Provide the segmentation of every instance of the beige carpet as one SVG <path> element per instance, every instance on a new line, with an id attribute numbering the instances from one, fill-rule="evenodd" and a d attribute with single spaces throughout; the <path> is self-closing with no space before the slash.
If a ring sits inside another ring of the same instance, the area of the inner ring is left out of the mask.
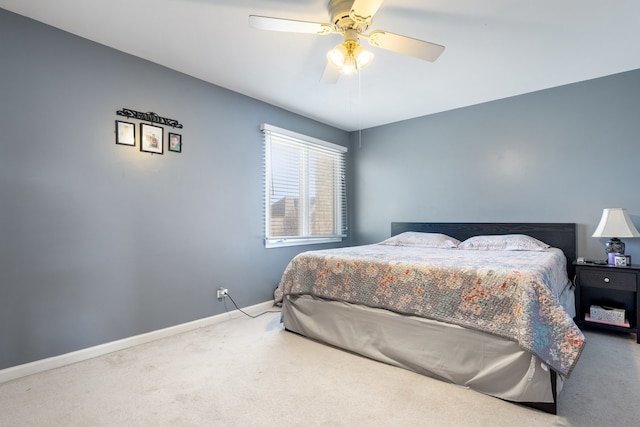
<path id="1" fill-rule="evenodd" d="M 346 426 L 610 426 L 637 425 L 640 415 L 640 345 L 628 337 L 586 331 L 588 342 L 582 357 L 560 396 L 558 417 L 523 407 L 322 345 L 282 330 L 278 314 L 267 314 L 256 319 L 240 318 L 0 385 L 0 426 Z"/>

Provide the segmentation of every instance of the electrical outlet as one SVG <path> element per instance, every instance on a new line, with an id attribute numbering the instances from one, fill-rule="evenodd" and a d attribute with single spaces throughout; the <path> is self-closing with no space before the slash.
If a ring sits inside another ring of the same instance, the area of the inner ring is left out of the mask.
<path id="1" fill-rule="evenodd" d="M 217 291 L 217 297 L 218 299 L 222 299 L 226 296 L 228 295 L 228 289 L 220 287 Z"/>

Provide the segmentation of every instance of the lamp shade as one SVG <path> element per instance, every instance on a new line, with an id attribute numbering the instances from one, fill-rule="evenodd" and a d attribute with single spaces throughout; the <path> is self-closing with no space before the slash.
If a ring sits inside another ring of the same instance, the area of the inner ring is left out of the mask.
<path id="1" fill-rule="evenodd" d="M 364 68 L 371 63 L 374 57 L 373 53 L 366 50 L 359 44 L 354 50 L 354 57 L 355 55 L 358 71 Z"/>
<path id="2" fill-rule="evenodd" d="M 626 209 L 622 208 L 607 208 L 604 209 L 599 223 L 592 237 L 627 237 L 640 237 L 640 233 L 632 223 Z"/>
<path id="3" fill-rule="evenodd" d="M 346 46 L 344 44 L 340 44 L 336 46 L 332 50 L 327 53 L 327 58 L 336 68 L 341 69 L 343 66 L 348 53 Z"/>

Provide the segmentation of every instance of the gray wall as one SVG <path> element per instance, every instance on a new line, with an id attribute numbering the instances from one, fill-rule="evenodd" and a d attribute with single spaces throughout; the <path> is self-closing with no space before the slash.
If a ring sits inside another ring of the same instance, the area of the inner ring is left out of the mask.
<path id="1" fill-rule="evenodd" d="M 362 144 L 354 144 L 354 177 L 356 244 L 379 241 L 389 235 L 389 223 L 393 221 L 485 221 L 578 222 L 578 256 L 604 259 L 604 240 L 591 237 L 605 207 L 627 207 L 636 227 L 640 228 L 640 70 L 616 75 L 419 118 L 363 131 Z M 640 265 L 640 239 L 626 239 L 627 253 Z"/>
<path id="2" fill-rule="evenodd" d="M 344 145 L 350 143 L 347 133 L 71 35 L 0 9 L 0 369 L 205 317 L 235 309 L 215 299 L 215 288 L 225 285 L 241 308 L 269 300 L 287 262 L 305 247 L 265 250 L 262 241 L 262 150 L 259 124 L 265 122 Z M 151 112 L 183 122 L 183 153 L 145 154 L 136 147 L 114 145 L 116 111 L 124 107 Z"/>

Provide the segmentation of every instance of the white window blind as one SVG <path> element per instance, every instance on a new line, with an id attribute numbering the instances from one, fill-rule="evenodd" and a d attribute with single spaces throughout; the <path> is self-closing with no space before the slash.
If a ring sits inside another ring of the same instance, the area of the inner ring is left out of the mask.
<path id="1" fill-rule="evenodd" d="M 260 126 L 264 136 L 265 194 L 265 247 L 274 247 L 339 241 L 346 236 L 347 226 L 346 178 L 346 158 L 347 148 L 266 124 Z"/>

